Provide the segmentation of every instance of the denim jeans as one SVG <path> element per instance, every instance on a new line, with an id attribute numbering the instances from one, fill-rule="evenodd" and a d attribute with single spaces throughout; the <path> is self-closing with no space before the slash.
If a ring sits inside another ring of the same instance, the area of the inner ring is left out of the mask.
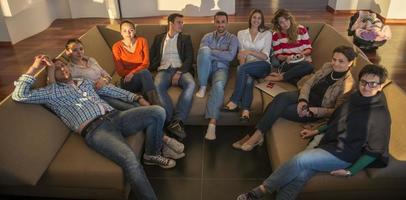
<path id="1" fill-rule="evenodd" d="M 130 146 L 125 142 L 125 137 L 136 134 L 140 131 L 145 130 L 146 137 L 145 142 L 145 154 L 150 155 L 159 155 L 162 145 L 162 139 L 163 135 L 162 130 L 165 119 L 165 113 L 164 109 L 158 106 L 146 106 L 144 107 L 138 107 L 116 113 L 111 116 L 99 126 L 87 134 L 85 140 L 88 146 L 117 164 L 122 168 L 127 181 L 130 183 L 131 187 L 136 193 L 138 199 L 157 199 L 154 192 L 136 155 Z"/>
<path id="2" fill-rule="evenodd" d="M 126 90 L 127 90 L 131 92 L 141 92 L 145 95 L 148 91 L 155 90 L 155 87 L 152 75 L 149 70 L 144 69 L 134 74 L 134 75 L 130 81 L 128 82 L 124 82 L 123 78 L 121 81 L 122 88 Z"/>
<path id="3" fill-rule="evenodd" d="M 123 111 L 126 110 L 139 106 L 139 104 L 135 102 L 131 103 L 125 102 L 119 99 L 111 97 L 105 96 L 99 96 L 111 106 L 117 110 Z"/>
<path id="4" fill-rule="evenodd" d="M 307 61 L 300 61 L 302 62 L 287 64 L 283 64 L 280 66 L 282 70 L 280 71 L 285 73 L 283 75 L 283 80 L 292 84 L 296 85 L 299 80 L 306 75 L 312 73 L 312 72 L 314 68 L 313 64 Z"/>
<path id="5" fill-rule="evenodd" d="M 167 90 L 171 87 L 172 83 L 172 76 L 176 73 L 176 69 L 172 68 L 167 69 L 158 71 L 158 72 L 155 78 L 155 84 L 157 88 L 158 95 L 162 104 L 165 109 L 167 116 L 167 121 L 178 120 L 185 121 L 186 118 L 190 111 L 194 94 L 195 84 L 193 76 L 189 73 L 183 73 L 179 81 L 179 85 L 183 90 L 179 98 L 175 111 L 174 112 L 173 104 Z"/>
<path id="6" fill-rule="evenodd" d="M 213 65 L 213 58 L 211 55 L 211 50 L 208 48 L 200 48 L 197 58 L 197 65 L 198 77 L 200 86 L 207 86 L 208 81 L 211 76 L 211 83 L 212 87 L 208 97 L 208 101 L 206 107 L 206 112 L 205 117 L 208 119 L 218 119 L 220 114 L 220 109 L 223 104 L 224 98 L 224 89 L 227 82 L 228 76 L 228 67 L 220 64 L 222 63 L 217 63 L 217 65 Z M 225 66 L 220 68 L 219 66 Z"/>
<path id="7" fill-rule="evenodd" d="M 231 101 L 236 104 L 239 104 L 241 108 L 249 110 L 251 106 L 253 95 L 254 79 L 264 78 L 269 74 L 271 70 L 271 64 L 265 61 L 254 61 L 256 62 L 251 62 L 243 64 L 238 67 L 236 80 L 234 90 L 230 100 Z"/>
<path id="8" fill-rule="evenodd" d="M 278 191 L 276 199 L 281 200 L 291 200 L 295 199 L 301 190 L 308 180 L 312 177 L 318 172 L 330 172 L 339 169 L 344 169 L 352 164 L 342 160 L 341 160 L 330 153 L 320 148 L 315 148 L 317 149 L 312 149 L 303 151 L 285 163 L 273 172 L 263 183 L 268 192 Z"/>
<path id="9" fill-rule="evenodd" d="M 300 117 L 297 112 L 297 108 L 299 92 L 297 91 L 293 91 L 291 92 L 286 92 L 278 94 L 268 105 L 267 108 L 259 122 L 257 123 L 256 128 L 264 134 L 271 129 L 275 121 L 280 117 L 293 121 L 300 122 L 310 122 L 319 119 L 315 117 Z"/>

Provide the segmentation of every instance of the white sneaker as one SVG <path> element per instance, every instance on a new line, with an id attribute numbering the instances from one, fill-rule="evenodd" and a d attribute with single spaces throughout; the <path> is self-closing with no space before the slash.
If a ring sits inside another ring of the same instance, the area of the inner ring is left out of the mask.
<path id="1" fill-rule="evenodd" d="M 185 153 L 181 152 L 183 153 L 178 153 L 176 152 L 172 149 L 166 145 L 164 143 L 162 150 L 162 155 L 165 157 L 177 160 L 178 159 L 185 157 Z"/>
<path id="2" fill-rule="evenodd" d="M 216 126 L 213 124 L 209 124 L 207 130 L 205 137 L 205 139 L 210 140 L 214 140 L 216 139 L 216 135 L 215 130 Z"/>
<path id="3" fill-rule="evenodd" d="M 184 150 L 184 144 L 183 144 L 175 139 L 176 138 L 172 138 L 168 136 L 167 137 L 169 138 L 167 142 L 164 142 L 167 146 L 168 147 L 175 151 L 175 152 L 179 154 L 183 152 Z"/>
<path id="4" fill-rule="evenodd" d="M 197 93 L 196 92 L 196 97 L 203 98 L 205 96 L 206 88 L 207 87 L 200 87 Z"/>

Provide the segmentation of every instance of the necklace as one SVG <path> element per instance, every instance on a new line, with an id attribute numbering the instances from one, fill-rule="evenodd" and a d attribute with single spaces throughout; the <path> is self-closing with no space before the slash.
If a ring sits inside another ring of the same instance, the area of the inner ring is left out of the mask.
<path id="1" fill-rule="evenodd" d="M 335 81 L 339 80 L 341 78 L 334 78 L 333 75 L 334 71 L 332 71 L 330 75 L 331 79 Z"/>

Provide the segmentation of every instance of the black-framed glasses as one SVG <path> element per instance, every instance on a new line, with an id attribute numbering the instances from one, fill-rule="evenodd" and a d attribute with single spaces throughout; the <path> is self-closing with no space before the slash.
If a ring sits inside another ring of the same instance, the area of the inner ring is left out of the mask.
<path id="1" fill-rule="evenodd" d="M 369 82 L 365 80 L 361 79 L 359 82 L 361 86 L 366 87 L 364 86 L 368 85 L 368 87 L 373 88 L 379 87 L 378 86 L 382 83 L 373 81 Z"/>

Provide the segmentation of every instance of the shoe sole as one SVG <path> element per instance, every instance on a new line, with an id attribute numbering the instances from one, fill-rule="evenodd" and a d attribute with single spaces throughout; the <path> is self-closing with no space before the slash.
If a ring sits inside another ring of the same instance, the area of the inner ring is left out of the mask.
<path id="1" fill-rule="evenodd" d="M 156 163 L 143 160 L 145 161 L 142 162 L 146 165 L 154 166 L 158 166 L 162 168 L 167 169 L 172 168 L 176 166 L 176 162 L 175 165 L 171 166 L 166 166 L 160 165 Z"/>
<path id="2" fill-rule="evenodd" d="M 176 136 L 179 141 L 181 141 L 186 138 L 186 133 L 182 133 L 174 131 L 169 128 L 167 128 L 167 131 L 173 135 Z"/>
<path id="3" fill-rule="evenodd" d="M 210 140 L 211 141 L 216 140 L 216 137 L 212 138 L 205 137 L 206 140 Z"/>
<path id="4" fill-rule="evenodd" d="M 176 160 L 180 159 L 186 156 L 186 154 L 184 153 L 179 153 L 181 154 L 177 154 L 180 156 L 176 157 L 169 155 L 163 154 L 164 157 L 170 158 Z"/>

